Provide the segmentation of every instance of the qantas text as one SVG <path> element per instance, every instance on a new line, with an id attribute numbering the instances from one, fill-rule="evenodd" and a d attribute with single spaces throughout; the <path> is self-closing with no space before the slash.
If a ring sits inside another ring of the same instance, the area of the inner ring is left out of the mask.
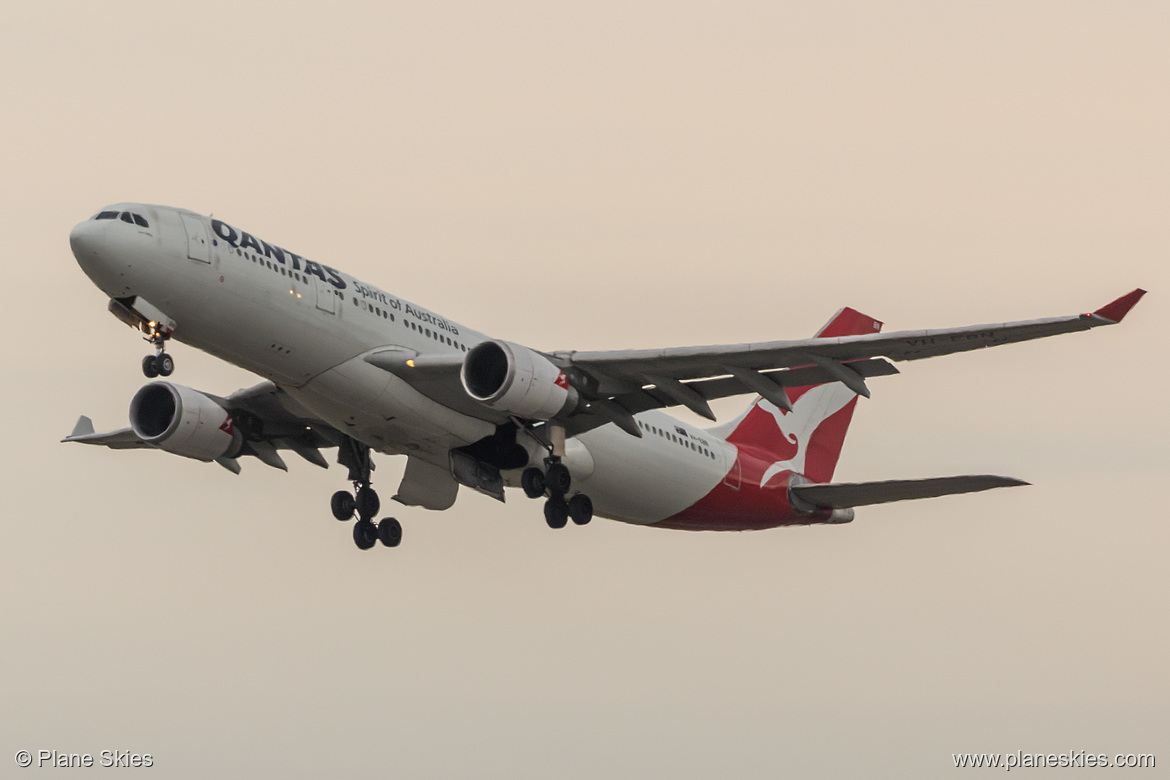
<path id="1" fill-rule="evenodd" d="M 347 288 L 347 284 L 338 271 L 330 267 L 313 262 L 287 250 L 257 239 L 247 232 L 239 231 L 226 223 L 214 218 L 211 222 L 213 230 L 219 239 L 236 249 L 255 252 L 283 265 L 291 263 L 293 270 L 317 276 L 321 281 L 327 282 L 337 289 L 342 290 Z"/>

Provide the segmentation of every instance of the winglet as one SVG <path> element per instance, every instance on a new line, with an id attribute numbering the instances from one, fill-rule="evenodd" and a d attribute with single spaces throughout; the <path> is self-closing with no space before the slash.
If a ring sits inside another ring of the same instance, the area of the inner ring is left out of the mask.
<path id="1" fill-rule="evenodd" d="M 1139 288 L 1117 299 L 1093 312 L 1097 316 L 1115 323 L 1119 323 L 1147 291 Z"/>
<path id="2" fill-rule="evenodd" d="M 93 434 L 95 430 L 91 419 L 86 416 L 82 415 L 77 422 L 72 432 L 69 436 L 62 440 L 64 442 L 74 438 Z"/>

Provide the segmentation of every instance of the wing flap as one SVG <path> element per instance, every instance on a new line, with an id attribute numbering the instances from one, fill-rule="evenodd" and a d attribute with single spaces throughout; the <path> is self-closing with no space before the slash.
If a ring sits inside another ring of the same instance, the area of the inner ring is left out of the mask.
<path id="1" fill-rule="evenodd" d="M 1014 478 L 991 475 L 964 475 L 958 476 L 909 480 L 892 480 L 856 483 L 832 483 L 793 485 L 789 489 L 790 493 L 798 499 L 816 507 L 831 508 L 847 508 L 906 500 L 937 497 L 948 495 L 975 492 L 1004 487 L 1027 485 L 1028 483 Z"/>
<path id="2" fill-rule="evenodd" d="M 806 366 L 798 368 L 761 372 L 760 375 L 779 387 L 792 388 L 808 386 L 833 381 L 834 376 L 819 366 Z M 696 380 L 685 383 L 686 387 L 692 390 L 707 400 L 711 400 L 757 392 L 754 388 L 745 384 L 743 380 L 734 376 L 723 376 L 715 378 Z M 623 394 L 613 401 L 631 414 L 638 414 L 647 410 L 671 407 L 679 403 L 675 398 L 656 387 L 647 387 L 636 391 Z M 589 406 L 566 421 L 566 431 L 571 435 L 577 435 L 610 422 L 612 418 Z M 881 358 L 846 363 L 862 377 L 886 376 L 899 373 L 898 368 Z"/>

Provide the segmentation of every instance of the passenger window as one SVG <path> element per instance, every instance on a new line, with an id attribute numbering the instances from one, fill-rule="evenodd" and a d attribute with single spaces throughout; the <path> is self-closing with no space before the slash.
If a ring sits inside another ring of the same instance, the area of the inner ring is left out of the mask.
<path id="1" fill-rule="evenodd" d="M 145 228 L 149 227 L 147 221 L 141 216 L 137 214 L 132 214 L 133 221 L 138 225 Z"/>
<path id="2" fill-rule="evenodd" d="M 128 223 L 133 224 L 132 218 L 129 212 L 123 212 L 119 215 L 121 220 Z"/>

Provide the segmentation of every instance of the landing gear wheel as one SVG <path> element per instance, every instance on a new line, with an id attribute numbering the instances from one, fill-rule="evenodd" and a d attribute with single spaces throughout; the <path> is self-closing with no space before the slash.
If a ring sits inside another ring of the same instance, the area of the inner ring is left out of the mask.
<path id="1" fill-rule="evenodd" d="M 156 378 L 159 374 L 157 363 L 155 355 L 146 355 L 142 361 L 142 373 L 148 378 Z"/>
<path id="2" fill-rule="evenodd" d="M 377 494 L 372 488 L 367 487 L 363 487 L 357 491 L 356 502 L 356 506 L 358 513 L 363 520 L 371 520 L 378 512 L 380 508 L 380 501 Z"/>
<path id="3" fill-rule="evenodd" d="M 379 540 L 387 547 L 395 547 L 400 544 L 402 536 L 402 527 L 398 520 L 394 518 L 385 518 L 377 525 L 377 535 Z"/>
<path id="4" fill-rule="evenodd" d="M 378 538 L 378 530 L 370 520 L 364 519 L 355 523 L 353 530 L 353 536 L 355 543 L 359 549 L 365 550 L 373 547 Z"/>
<path id="5" fill-rule="evenodd" d="M 174 370 L 174 361 L 171 355 L 164 352 L 158 355 L 155 360 L 155 364 L 159 375 L 165 377 L 170 376 Z"/>
<path id="6" fill-rule="evenodd" d="M 533 468 L 528 468 L 521 474 L 521 481 L 522 487 L 526 496 L 531 499 L 535 499 L 544 495 L 546 488 L 546 481 L 544 475 L 539 469 Z"/>
<path id="7" fill-rule="evenodd" d="M 565 527 L 569 516 L 568 504 L 563 499 L 551 498 L 545 503 L 544 510 L 545 518 L 549 528 L 558 529 Z"/>
<path id="8" fill-rule="evenodd" d="M 545 481 L 548 491 L 555 496 L 564 496 L 569 490 L 571 483 L 571 476 L 567 467 L 563 463 L 555 462 L 549 465 L 545 477 Z"/>
<path id="9" fill-rule="evenodd" d="M 589 523 L 593 515 L 593 507 L 591 499 L 586 494 L 577 494 L 568 500 L 567 505 L 567 511 L 569 516 L 575 524 L 582 526 Z"/>
<path id="10" fill-rule="evenodd" d="M 356 506 L 356 502 L 353 496 L 345 490 L 335 492 L 331 499 L 331 509 L 334 517 L 338 520 L 343 522 L 352 518 L 354 514 Z"/>

